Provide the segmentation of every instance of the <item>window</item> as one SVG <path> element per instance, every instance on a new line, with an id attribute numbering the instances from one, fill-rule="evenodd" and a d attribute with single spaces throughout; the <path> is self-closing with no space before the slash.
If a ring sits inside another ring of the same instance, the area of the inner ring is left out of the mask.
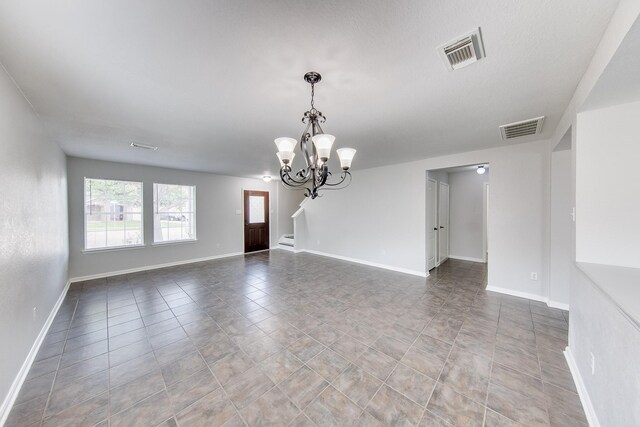
<path id="1" fill-rule="evenodd" d="M 190 186 L 163 184 L 154 183 L 153 189 L 154 217 L 154 243 L 159 243 L 177 241 L 196 240 L 195 194 L 195 186 Z"/>
<path id="2" fill-rule="evenodd" d="M 84 212 L 85 224 L 85 249 L 89 250 L 143 245 L 143 223 L 142 200 L 143 186 L 141 182 L 135 182 L 89 178 L 85 178 Z"/>

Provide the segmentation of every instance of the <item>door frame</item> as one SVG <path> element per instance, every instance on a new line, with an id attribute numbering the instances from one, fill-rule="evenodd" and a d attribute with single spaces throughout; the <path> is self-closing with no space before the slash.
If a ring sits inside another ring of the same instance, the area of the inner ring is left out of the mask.
<path id="1" fill-rule="evenodd" d="M 438 234 L 437 259 L 436 266 L 438 266 L 449 258 L 450 246 L 449 234 L 450 222 L 449 218 L 447 218 L 447 225 L 444 229 L 447 236 L 447 250 L 446 257 L 441 258 L 441 249 L 443 228 L 441 224 L 441 191 L 442 186 L 446 186 L 448 191 L 448 205 L 447 209 L 450 217 L 450 197 L 449 184 L 438 180 L 438 213 L 437 217 L 438 229 Z"/>
<path id="2" fill-rule="evenodd" d="M 241 192 L 242 196 L 242 213 L 243 235 L 243 254 L 253 253 L 270 250 L 271 248 L 271 227 L 270 214 L 271 212 L 270 207 L 270 191 L 266 190 L 257 190 L 245 189 L 243 188 Z M 267 233 L 267 248 L 254 251 L 247 252 L 246 237 L 246 228 L 248 224 L 246 205 L 246 201 L 247 193 L 260 193 L 266 195 L 265 212 L 265 221 Z"/>
<path id="3" fill-rule="evenodd" d="M 434 227 L 434 230 L 427 229 L 427 257 L 426 261 L 427 265 L 427 272 L 438 266 L 437 258 L 438 246 L 438 231 L 437 227 L 438 219 L 438 181 L 432 178 L 427 178 L 427 220 L 426 222 L 427 228 Z M 431 254 L 432 246 L 429 240 L 429 234 L 432 230 L 434 232 L 435 250 L 433 254 Z M 430 201 L 429 194 L 429 182 L 433 182 L 433 194 Z M 431 269 L 429 263 L 430 255 L 433 255 L 434 265 Z M 431 214 L 434 220 L 430 223 Z M 433 204 L 433 206 L 429 205 Z"/>
<path id="4" fill-rule="evenodd" d="M 489 194 L 490 189 L 489 182 L 485 182 L 483 185 L 483 262 L 487 264 L 488 258 L 488 227 L 489 205 Z"/>

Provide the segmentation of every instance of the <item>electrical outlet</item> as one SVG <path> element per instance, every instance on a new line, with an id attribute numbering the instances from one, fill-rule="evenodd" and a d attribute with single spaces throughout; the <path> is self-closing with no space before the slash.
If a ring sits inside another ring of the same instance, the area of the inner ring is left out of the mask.
<path id="1" fill-rule="evenodd" d="M 235 215 L 241 215 L 241 211 L 240 209 L 236 209 L 235 213 L 237 214 Z"/>
<path id="2" fill-rule="evenodd" d="M 317 240 L 317 244 L 319 247 L 320 243 L 320 240 Z"/>
<path id="3" fill-rule="evenodd" d="M 537 281 L 538 279 L 537 272 L 531 272 L 530 277 L 531 280 Z"/>
<path id="4" fill-rule="evenodd" d="M 37 307 L 33 307 L 33 320 L 35 321 L 37 318 Z"/>
<path id="5" fill-rule="evenodd" d="M 591 351 L 590 354 L 590 362 L 591 372 L 593 376 L 595 373 L 595 357 L 593 353 Z"/>

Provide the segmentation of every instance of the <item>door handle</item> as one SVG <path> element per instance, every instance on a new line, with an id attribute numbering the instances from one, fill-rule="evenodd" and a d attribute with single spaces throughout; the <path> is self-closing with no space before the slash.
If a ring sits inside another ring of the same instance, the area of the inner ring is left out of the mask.
<path id="1" fill-rule="evenodd" d="M 441 230 L 442 229 L 446 228 L 444 226 L 440 226 Z"/>
<path id="2" fill-rule="evenodd" d="M 434 227 L 433 230 L 436 231 L 439 229 L 436 227 Z"/>

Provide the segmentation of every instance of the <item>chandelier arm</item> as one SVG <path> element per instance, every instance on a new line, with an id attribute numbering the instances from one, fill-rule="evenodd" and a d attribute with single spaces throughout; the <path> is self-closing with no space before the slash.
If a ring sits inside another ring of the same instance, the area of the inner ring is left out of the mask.
<path id="1" fill-rule="evenodd" d="M 300 181 L 301 180 L 297 180 L 291 176 L 288 172 L 284 172 L 284 174 L 281 170 L 281 178 L 284 184 L 290 187 L 300 187 L 305 186 L 308 181 L 308 179 Z"/>
<path id="2" fill-rule="evenodd" d="M 340 186 L 346 179 L 348 175 L 349 178 L 349 183 L 344 187 L 340 187 L 342 188 L 346 188 L 351 182 L 352 177 L 350 172 L 348 171 L 343 171 L 342 175 L 341 180 L 335 183 L 328 183 L 328 181 L 325 185 L 329 187 L 336 187 Z M 339 189 L 337 188 L 326 188 L 329 189 Z"/>

